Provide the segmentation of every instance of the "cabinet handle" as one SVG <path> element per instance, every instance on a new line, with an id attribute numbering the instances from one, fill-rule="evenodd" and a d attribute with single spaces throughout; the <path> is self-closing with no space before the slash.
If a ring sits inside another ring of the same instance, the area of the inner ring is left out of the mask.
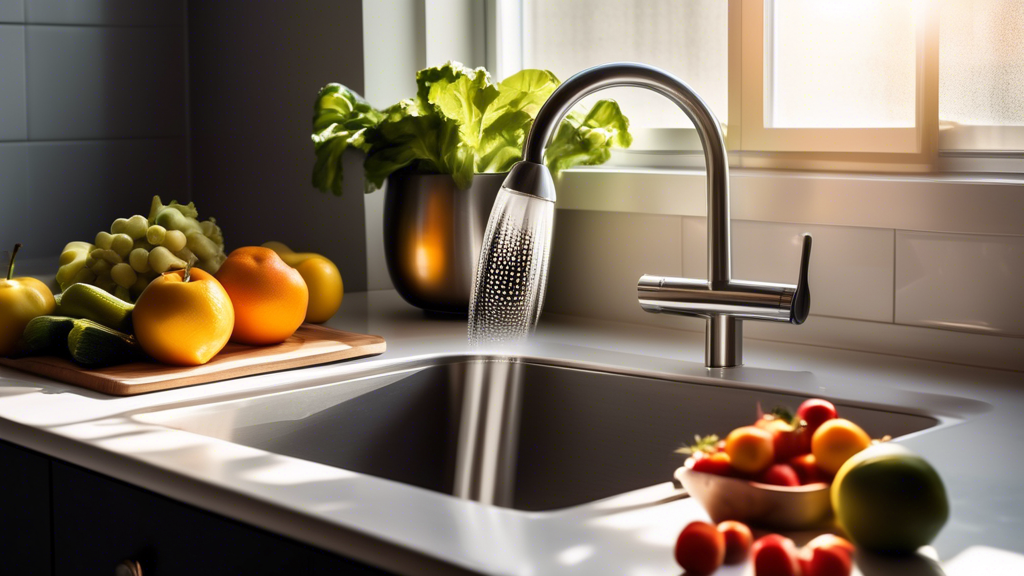
<path id="1" fill-rule="evenodd" d="M 131 560 L 124 560 L 116 566 L 114 576 L 143 576 L 141 565 L 137 561 Z"/>

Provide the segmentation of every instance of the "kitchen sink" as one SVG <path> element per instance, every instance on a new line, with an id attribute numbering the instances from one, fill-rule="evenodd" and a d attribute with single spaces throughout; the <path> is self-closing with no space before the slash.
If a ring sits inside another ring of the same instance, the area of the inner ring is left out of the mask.
<path id="1" fill-rule="evenodd" d="M 780 405 L 795 408 L 805 397 L 778 391 L 692 381 L 663 374 L 594 369 L 560 361 L 480 356 L 404 361 L 261 396 L 166 409 L 135 415 L 136 419 L 502 507 L 531 511 L 558 510 L 666 482 L 687 457 L 674 451 L 698 434 L 724 434 L 755 419 L 758 404 L 767 410 Z M 937 425 L 936 419 L 903 411 L 839 404 L 840 414 L 860 424 L 872 437 L 905 435 Z"/>

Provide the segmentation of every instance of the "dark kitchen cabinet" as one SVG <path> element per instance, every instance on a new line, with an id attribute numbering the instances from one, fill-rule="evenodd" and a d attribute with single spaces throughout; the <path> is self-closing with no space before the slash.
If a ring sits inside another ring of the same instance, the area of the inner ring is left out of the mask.
<path id="1" fill-rule="evenodd" d="M 5 442 L 0 442 L 0 573 L 26 576 L 51 575 L 50 461 L 47 457 Z"/>
<path id="2" fill-rule="evenodd" d="M 118 564 L 127 560 L 139 562 L 143 576 L 214 575 L 289 575 L 293 574 L 375 576 L 386 576 L 386 572 L 203 510 L 105 476 L 4 442 L 0 446 L 0 574 L 63 576 L 113 575 Z"/>

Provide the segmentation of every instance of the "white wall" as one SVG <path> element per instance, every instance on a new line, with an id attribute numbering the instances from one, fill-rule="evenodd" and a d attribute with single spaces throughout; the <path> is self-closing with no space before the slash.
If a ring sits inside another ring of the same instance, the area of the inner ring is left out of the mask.
<path id="1" fill-rule="evenodd" d="M 480 0 L 376 0 L 363 3 L 363 44 L 365 64 L 365 98 L 376 107 L 383 108 L 416 94 L 415 75 L 422 68 L 439 65 L 449 60 L 460 61 L 469 66 L 484 66 L 484 2 Z M 380 190 L 365 197 L 367 290 L 392 289 L 384 257 L 382 220 L 385 190 Z"/>

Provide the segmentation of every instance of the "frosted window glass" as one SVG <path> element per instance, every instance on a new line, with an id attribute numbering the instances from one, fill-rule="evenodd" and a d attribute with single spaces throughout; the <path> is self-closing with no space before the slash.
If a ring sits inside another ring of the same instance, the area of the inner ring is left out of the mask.
<path id="1" fill-rule="evenodd" d="M 525 0 L 523 20 L 524 67 L 549 69 L 563 81 L 577 72 L 599 64 L 618 61 L 642 62 L 665 69 L 689 84 L 708 104 L 722 124 L 727 123 L 728 101 L 728 3 L 724 0 L 531 0 Z M 621 88 L 602 91 L 587 100 L 610 98 L 617 100 L 634 127 L 692 127 L 684 113 L 662 97 L 646 90 Z"/>
<path id="2" fill-rule="evenodd" d="M 766 42 L 765 123 L 767 127 L 798 128 L 914 127 L 915 123 L 916 51 L 913 0 L 775 0 L 766 4 Z"/>
<path id="3" fill-rule="evenodd" d="M 1020 0 L 942 0 L 940 6 L 940 119 L 966 125 L 1013 126 L 1024 126 L 1024 3 Z"/>

